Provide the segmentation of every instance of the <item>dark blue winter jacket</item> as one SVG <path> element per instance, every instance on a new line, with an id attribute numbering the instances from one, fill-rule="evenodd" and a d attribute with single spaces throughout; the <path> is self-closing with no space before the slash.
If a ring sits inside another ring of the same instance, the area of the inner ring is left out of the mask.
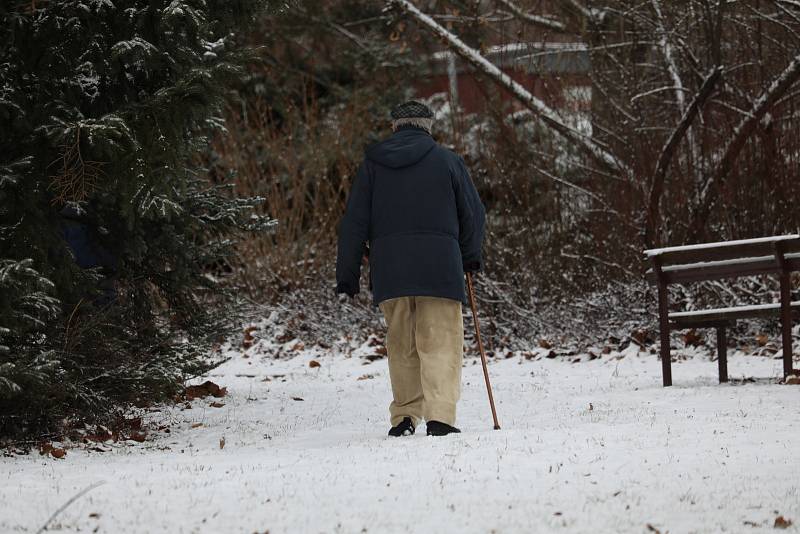
<path id="1" fill-rule="evenodd" d="M 353 183 L 345 214 L 340 224 L 336 273 L 338 293 L 358 294 L 362 260 L 368 242 L 370 271 L 374 300 L 376 304 L 388 299 L 404 296 L 435 296 L 466 302 L 465 294 L 464 271 L 476 271 L 482 268 L 481 246 L 484 234 L 485 211 L 462 158 L 436 143 L 425 130 L 414 127 L 401 127 L 388 139 L 369 148 Z"/>

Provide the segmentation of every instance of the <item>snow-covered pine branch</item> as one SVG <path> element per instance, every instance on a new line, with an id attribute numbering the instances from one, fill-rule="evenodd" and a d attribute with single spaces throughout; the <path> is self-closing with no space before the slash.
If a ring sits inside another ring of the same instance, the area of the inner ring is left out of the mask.
<path id="1" fill-rule="evenodd" d="M 480 71 L 490 77 L 494 82 L 508 90 L 515 98 L 532 111 L 537 118 L 547 127 L 553 130 L 604 166 L 627 177 L 631 175 L 630 169 L 611 152 L 597 143 L 590 137 L 565 123 L 552 108 L 531 93 L 515 80 L 453 34 L 436 22 L 433 18 L 422 12 L 408 0 L 388 0 L 387 7 L 395 7 L 408 14 L 424 27 L 445 41 L 452 50 Z"/>

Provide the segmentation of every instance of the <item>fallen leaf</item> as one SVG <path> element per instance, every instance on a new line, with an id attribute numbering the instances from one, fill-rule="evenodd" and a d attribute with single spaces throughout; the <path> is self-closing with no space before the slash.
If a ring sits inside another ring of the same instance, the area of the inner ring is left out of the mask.
<path id="1" fill-rule="evenodd" d="M 244 336 L 242 345 L 244 349 L 248 349 L 252 347 L 255 341 L 255 337 L 253 336 L 253 332 L 257 330 L 257 327 L 253 326 L 244 329 Z"/>
<path id="2" fill-rule="evenodd" d="M 364 374 L 357 378 L 357 380 L 365 380 L 374 378 L 375 375 L 373 374 Z"/>
<path id="3" fill-rule="evenodd" d="M 309 363 L 309 367 L 312 368 L 317 368 L 321 367 L 321 365 L 318 361 L 314 360 L 311 360 Z"/>
<path id="4" fill-rule="evenodd" d="M 789 519 L 788 519 L 781 515 L 775 518 L 774 527 L 776 529 L 787 529 L 792 526 L 793 522 Z"/>
<path id="5" fill-rule="evenodd" d="M 50 453 L 54 458 L 59 459 L 63 458 L 67 455 L 65 449 L 61 448 L 52 448 L 50 452 Z"/>
<path id="6" fill-rule="evenodd" d="M 551 342 L 544 338 L 540 338 L 538 342 L 540 348 L 546 349 L 550 349 L 553 347 L 552 346 Z"/>
<path id="7" fill-rule="evenodd" d="M 296 351 L 300 351 L 304 349 L 305 347 L 304 343 L 302 341 L 298 341 L 291 349 L 291 350 Z"/>
<path id="8" fill-rule="evenodd" d="M 98 513 L 94 513 L 94 512 L 89 514 L 89 517 L 92 518 L 96 519 L 100 517 L 100 514 Z"/>
<path id="9" fill-rule="evenodd" d="M 705 344 L 705 341 L 702 335 L 695 330 L 692 329 L 683 334 L 682 337 L 685 345 L 695 347 L 700 346 Z"/>
<path id="10" fill-rule="evenodd" d="M 225 437 L 221 437 L 219 441 L 219 448 L 222 449 L 224 448 L 226 441 L 225 442 Z"/>
<path id="11" fill-rule="evenodd" d="M 198 398 L 202 398 L 210 395 L 219 398 L 224 397 L 227 393 L 227 388 L 222 387 L 210 381 L 207 381 L 203 383 L 204 384 L 188 386 L 185 391 L 186 399 L 191 400 Z"/>
<path id="12" fill-rule="evenodd" d="M 376 361 L 381 359 L 385 356 L 381 354 L 373 354 L 371 355 L 366 355 L 365 358 L 369 361 L 371 362 Z"/>
<path id="13" fill-rule="evenodd" d="M 129 439 L 140 443 L 145 441 L 147 436 L 146 432 L 140 431 L 135 431 L 130 435 Z"/>
<path id="14" fill-rule="evenodd" d="M 784 384 L 791 385 L 800 385 L 800 375 L 789 375 L 785 380 Z"/>
<path id="15" fill-rule="evenodd" d="M 304 399 L 300 397 L 292 397 L 291 396 L 292 400 L 297 401 L 304 401 Z"/>
<path id="16" fill-rule="evenodd" d="M 649 332 L 645 329 L 635 329 L 630 335 L 631 339 L 633 339 L 638 345 L 642 346 L 646 345 L 650 337 Z"/>
<path id="17" fill-rule="evenodd" d="M 210 403 L 210 407 L 219 408 L 221 408 L 225 406 L 225 403 L 217 402 L 216 401 Z"/>
<path id="18" fill-rule="evenodd" d="M 203 423 L 199 423 L 193 423 L 191 426 L 191 428 L 198 428 L 203 426 Z"/>
<path id="19" fill-rule="evenodd" d="M 290 341 L 295 338 L 295 335 L 291 332 L 289 331 L 276 337 L 276 341 L 279 343 L 286 343 Z"/>
<path id="20" fill-rule="evenodd" d="M 591 403 L 589 403 L 589 411 L 593 411 L 593 404 Z"/>
<path id="21" fill-rule="evenodd" d="M 661 534 L 661 531 L 652 525 L 648 523 L 647 525 L 646 523 L 646 527 L 649 532 L 653 532 L 655 534 Z"/>
<path id="22" fill-rule="evenodd" d="M 763 334 L 760 334 L 756 336 L 756 341 L 758 345 L 758 346 L 762 347 L 766 345 L 767 344 L 769 339 L 767 335 Z"/>
<path id="23" fill-rule="evenodd" d="M 378 354 L 384 355 L 384 356 L 388 354 L 388 351 L 386 347 L 384 346 L 379 346 L 375 348 L 375 352 Z"/>

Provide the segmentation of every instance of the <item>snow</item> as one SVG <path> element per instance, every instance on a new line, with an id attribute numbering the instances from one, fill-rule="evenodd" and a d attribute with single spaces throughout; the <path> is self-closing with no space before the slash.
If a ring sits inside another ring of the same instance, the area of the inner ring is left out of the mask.
<path id="1" fill-rule="evenodd" d="M 775 256 L 758 256 L 756 257 L 748 257 L 725 260 L 719 260 L 681 264 L 671 265 L 663 267 L 661 271 L 668 272 L 676 272 L 711 267 L 720 267 L 773 261 Z"/>
<path id="2" fill-rule="evenodd" d="M 149 54 L 157 52 L 157 48 L 152 44 L 145 40 L 137 36 L 132 39 L 118 42 L 112 46 L 112 51 L 116 53 L 123 53 L 138 50 L 145 54 Z"/>
<path id="3" fill-rule="evenodd" d="M 644 250 L 645 254 L 649 257 L 657 256 L 665 253 L 683 251 L 700 250 L 727 247 L 748 244 L 769 243 L 800 238 L 799 234 L 791 234 L 786 235 L 747 239 L 708 243 L 672 247 Z"/>
<path id="4" fill-rule="evenodd" d="M 767 310 L 776 310 L 780 309 L 781 303 L 767 303 L 769 304 L 750 305 L 712 309 L 697 310 L 691 311 L 669 313 L 669 318 L 679 318 L 699 316 L 717 313 L 744 312 Z M 800 301 L 791 302 L 791 307 L 800 307 Z"/>
<path id="5" fill-rule="evenodd" d="M 227 398 L 195 400 L 191 409 L 163 408 L 148 415 L 155 425 L 170 423 L 172 433 L 154 432 L 144 444 L 104 445 L 107 453 L 72 447 L 63 461 L 36 454 L 0 458 L 0 532 L 36 532 L 61 505 L 84 489 L 91 488 L 56 516 L 49 529 L 62 532 L 265 532 L 275 533 L 398 532 L 647 532 L 649 525 L 663 532 L 750 532 L 749 524 L 771 528 L 777 514 L 800 521 L 800 483 L 797 478 L 798 388 L 776 384 L 781 361 L 735 353 L 728 360 L 732 384 L 718 385 L 715 365 L 701 348 L 675 351 L 675 387 L 662 388 L 658 357 L 635 347 L 574 364 L 561 359 L 526 359 L 519 353 L 489 364 L 502 431 L 493 431 L 479 360 L 471 355 L 465 362 L 459 417 L 460 435 L 437 438 L 424 437 L 424 428 L 409 438 L 386 438 L 389 391 L 386 359 L 370 363 L 361 356 L 374 351 L 366 345 L 349 351 L 301 348 L 294 339 L 285 344 L 294 359 L 275 359 L 262 341 L 245 352 L 225 349 L 232 359 L 206 377 L 229 389 Z M 737 377 L 757 377 L 757 381 L 735 384 Z M 212 399 L 226 403 L 222 408 L 210 407 Z M 313 358 L 321 367 L 308 367 Z"/>

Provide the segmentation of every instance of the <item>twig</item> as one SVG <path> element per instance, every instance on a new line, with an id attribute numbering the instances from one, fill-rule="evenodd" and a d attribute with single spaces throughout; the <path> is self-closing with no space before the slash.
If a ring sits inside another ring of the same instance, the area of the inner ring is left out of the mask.
<path id="1" fill-rule="evenodd" d="M 106 483 L 103 481 L 99 481 L 88 486 L 76 494 L 55 511 L 36 533 L 36 534 L 40 534 L 45 531 L 56 516 L 62 512 L 73 503 L 88 492 Z"/>
<path id="2" fill-rule="evenodd" d="M 71 324 L 74 317 L 78 309 L 85 299 L 81 298 L 74 308 L 69 317 L 66 325 L 65 334 L 64 347 L 64 351 L 66 351 L 68 347 L 69 337 Z"/>

